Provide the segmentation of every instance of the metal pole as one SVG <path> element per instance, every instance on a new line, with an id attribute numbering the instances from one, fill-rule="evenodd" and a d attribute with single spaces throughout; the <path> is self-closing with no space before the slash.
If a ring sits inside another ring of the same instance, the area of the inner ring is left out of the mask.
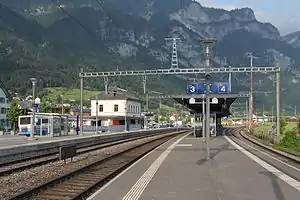
<path id="1" fill-rule="evenodd" d="M 145 95 L 146 93 L 146 76 L 143 76 L 143 89 Z"/>
<path id="2" fill-rule="evenodd" d="M 280 141 L 280 68 L 278 63 L 277 62 L 276 81 L 276 102 L 277 118 L 277 143 L 281 142 Z"/>
<path id="3" fill-rule="evenodd" d="M 35 128 L 34 124 L 35 126 L 35 86 L 36 80 L 35 78 L 31 78 L 32 84 L 32 93 L 33 91 L 32 98 L 32 109 L 33 109 L 32 113 L 31 128 L 31 133 L 30 131 L 31 135 L 30 133 L 31 138 L 34 138 Z"/>
<path id="4" fill-rule="evenodd" d="M 196 131 L 195 127 L 196 123 L 196 116 L 194 111 L 194 136 L 196 136 Z"/>
<path id="5" fill-rule="evenodd" d="M 146 94 L 146 76 L 143 76 L 143 91 L 146 98 L 146 104 L 144 108 L 145 115 L 144 118 L 144 129 L 148 128 L 147 127 L 148 121 L 146 116 L 146 112 L 148 112 L 148 94 Z"/>
<path id="6" fill-rule="evenodd" d="M 202 137 L 204 142 L 205 140 L 205 126 L 206 128 L 205 123 L 205 101 L 203 97 L 202 102 Z"/>
<path id="7" fill-rule="evenodd" d="M 61 95 L 62 101 L 62 114 L 64 114 L 64 102 L 63 95 Z"/>
<path id="8" fill-rule="evenodd" d="M 263 103 L 262 113 L 263 125 L 265 121 L 264 116 L 264 105 Z"/>
<path id="9" fill-rule="evenodd" d="M 84 82 L 83 81 L 83 77 L 81 77 L 80 80 L 80 135 L 83 135 L 83 86 Z M 81 73 L 83 73 L 83 68 L 81 68 Z"/>
<path id="10" fill-rule="evenodd" d="M 176 108 L 176 129 L 178 133 L 178 113 Z"/>
<path id="11" fill-rule="evenodd" d="M 106 96 L 108 93 L 108 77 L 106 76 L 104 77 L 105 91 Z"/>
<path id="12" fill-rule="evenodd" d="M 161 108 L 161 97 L 159 101 L 159 106 L 158 119 L 158 128 L 160 128 L 160 122 Z"/>
<path id="13" fill-rule="evenodd" d="M 229 74 L 229 86 L 228 84 L 229 88 L 229 92 L 231 92 L 232 84 L 232 77 L 231 66 L 229 66 L 230 71 Z"/>
<path id="14" fill-rule="evenodd" d="M 127 102 L 125 102 L 125 116 L 124 114 L 125 118 L 125 127 L 124 131 L 127 131 Z"/>
<path id="15" fill-rule="evenodd" d="M 245 106 L 246 106 L 245 109 L 245 121 L 247 121 L 248 112 L 247 114 L 248 110 L 248 101 L 246 99 Z"/>
<path id="16" fill-rule="evenodd" d="M 149 105 L 149 97 L 147 93 L 146 95 L 146 110 L 148 113 Z"/>
<path id="17" fill-rule="evenodd" d="M 210 136 L 210 103 L 209 90 L 208 92 L 209 86 L 207 86 L 206 95 L 206 144 L 207 156 L 207 160 L 211 159 L 210 158 L 209 144 Z M 207 85 L 209 84 L 207 80 Z"/>
<path id="18" fill-rule="evenodd" d="M 252 73 L 253 67 L 253 56 L 251 53 L 250 58 L 250 65 L 251 69 L 250 76 L 250 100 L 249 105 L 250 111 L 249 115 L 250 113 L 249 129 L 251 128 L 253 121 L 253 71 Z"/>
<path id="19" fill-rule="evenodd" d="M 294 109 L 294 116 L 297 116 L 297 106 L 295 106 Z"/>
<path id="20" fill-rule="evenodd" d="M 96 96 L 96 134 L 98 134 L 98 112 L 99 108 L 98 103 L 99 105 L 98 100 L 98 93 Z"/>
<path id="21" fill-rule="evenodd" d="M 272 106 L 272 112 L 271 110 L 272 114 L 271 119 L 272 125 L 274 121 L 273 117 L 274 119 L 274 106 Z"/>

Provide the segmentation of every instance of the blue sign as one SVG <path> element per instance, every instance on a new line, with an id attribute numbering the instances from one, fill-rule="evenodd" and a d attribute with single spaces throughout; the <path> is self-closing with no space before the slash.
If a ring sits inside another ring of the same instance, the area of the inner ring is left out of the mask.
<path id="1" fill-rule="evenodd" d="M 207 86 L 203 83 L 198 83 L 198 94 L 204 94 L 206 90 L 205 86 L 206 87 Z"/>
<path id="2" fill-rule="evenodd" d="M 198 84 L 196 83 L 191 83 L 187 85 L 187 93 L 190 94 L 197 94 L 198 92 Z"/>
<path id="3" fill-rule="evenodd" d="M 33 107 L 35 108 L 35 112 L 40 113 L 40 108 L 39 104 L 34 104 Z"/>
<path id="4" fill-rule="evenodd" d="M 223 94 L 228 93 L 229 93 L 228 83 L 218 83 L 218 93 L 222 94 L 223 92 Z"/>
<path id="5" fill-rule="evenodd" d="M 214 94 L 218 93 L 218 85 L 215 83 L 211 83 L 210 86 L 210 93 L 214 93 Z"/>
<path id="6" fill-rule="evenodd" d="M 213 94 L 228 94 L 229 92 L 229 87 L 227 82 L 213 82 L 215 83 L 211 83 L 209 87 L 209 92 Z M 187 86 L 187 93 L 190 94 L 205 94 L 206 92 L 206 84 L 204 83 L 189 83 Z"/>
<path id="7" fill-rule="evenodd" d="M 38 106 L 36 109 L 36 113 L 40 113 L 40 108 Z"/>

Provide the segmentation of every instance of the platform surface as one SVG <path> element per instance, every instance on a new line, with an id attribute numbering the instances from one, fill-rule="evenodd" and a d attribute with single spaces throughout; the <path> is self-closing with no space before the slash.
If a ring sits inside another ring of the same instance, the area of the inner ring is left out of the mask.
<path id="1" fill-rule="evenodd" d="M 211 160 L 206 161 L 206 153 L 202 139 L 192 136 L 188 136 L 176 145 L 174 144 L 175 138 L 146 156 L 134 165 L 99 190 L 88 199 L 91 200 L 184 200 L 197 200 L 201 199 L 206 200 L 299 200 L 300 196 L 300 191 L 299 182 L 295 183 L 293 187 L 278 177 L 282 174 L 276 176 L 239 150 L 229 142 L 230 138 L 222 136 L 211 139 L 210 143 L 211 151 Z"/>

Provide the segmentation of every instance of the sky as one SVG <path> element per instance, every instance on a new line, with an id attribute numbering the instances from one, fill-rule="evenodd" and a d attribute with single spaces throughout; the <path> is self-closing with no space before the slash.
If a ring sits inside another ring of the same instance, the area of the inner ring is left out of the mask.
<path id="1" fill-rule="evenodd" d="M 283 35 L 296 31 L 300 31 L 300 0 L 196 0 L 202 4 L 200 5 L 211 7 L 222 8 L 227 10 L 231 10 L 237 8 L 249 7 L 249 8 L 253 9 L 257 20 L 263 22 L 268 22 L 276 26 L 279 30 L 282 36 Z"/>

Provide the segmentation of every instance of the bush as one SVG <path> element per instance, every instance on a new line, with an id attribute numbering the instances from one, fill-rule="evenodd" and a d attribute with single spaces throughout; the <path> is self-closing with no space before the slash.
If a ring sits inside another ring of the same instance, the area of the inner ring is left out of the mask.
<path id="1" fill-rule="evenodd" d="M 285 118 L 285 115 L 282 113 L 280 113 L 280 134 L 284 134 L 285 129 L 288 123 L 287 122 Z"/>
<path id="2" fill-rule="evenodd" d="M 279 146 L 290 150 L 296 151 L 300 151 L 300 138 L 297 136 L 296 129 L 291 129 L 293 130 L 286 131 L 284 136 L 282 140 L 280 141 Z"/>

